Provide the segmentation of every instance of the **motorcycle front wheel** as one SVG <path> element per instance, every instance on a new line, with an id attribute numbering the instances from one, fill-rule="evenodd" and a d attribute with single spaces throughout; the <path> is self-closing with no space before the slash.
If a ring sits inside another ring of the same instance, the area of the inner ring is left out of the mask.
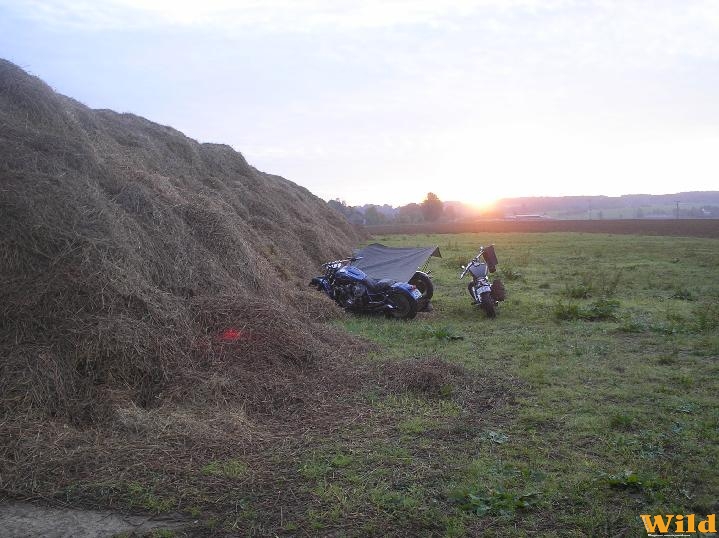
<path id="1" fill-rule="evenodd" d="M 389 299 L 395 308 L 387 310 L 387 316 L 397 319 L 413 319 L 417 313 L 417 302 L 403 293 L 397 292 L 389 294 Z"/>
<path id="2" fill-rule="evenodd" d="M 485 312 L 487 317 L 492 318 L 496 317 L 496 311 L 494 299 L 492 296 L 491 292 L 485 292 L 480 295 L 481 304 L 480 302 L 481 307 Z"/>

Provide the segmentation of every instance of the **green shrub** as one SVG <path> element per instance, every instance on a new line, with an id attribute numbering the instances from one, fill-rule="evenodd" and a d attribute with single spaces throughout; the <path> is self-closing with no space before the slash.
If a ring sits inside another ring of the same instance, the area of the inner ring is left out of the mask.
<path id="1" fill-rule="evenodd" d="M 560 320 L 572 320 L 581 318 L 581 310 L 579 306 L 575 303 L 570 302 L 566 303 L 560 300 L 555 304 L 553 311 L 554 317 Z"/>
<path id="2" fill-rule="evenodd" d="M 512 281 L 521 280 L 524 278 L 522 273 L 518 272 L 514 266 L 509 263 L 505 263 L 502 267 L 500 271 L 502 276 L 505 280 Z"/>
<path id="3" fill-rule="evenodd" d="M 603 297 L 611 297 L 615 296 L 618 287 L 620 283 L 623 274 L 619 271 L 615 271 L 609 276 L 602 274 L 599 287 L 600 292 Z"/>
<path id="4" fill-rule="evenodd" d="M 645 476 L 641 476 L 634 472 L 628 470 L 614 475 L 602 473 L 602 475 L 610 487 L 617 489 L 650 490 L 658 489 L 667 485 L 666 481 L 662 479 L 656 479 Z"/>
<path id="5" fill-rule="evenodd" d="M 616 313 L 619 307 L 619 302 L 616 300 L 602 298 L 584 307 L 572 302 L 566 303 L 560 300 L 555 304 L 553 312 L 556 319 L 563 320 L 571 320 L 580 319 L 588 321 L 594 321 L 611 320 L 616 318 Z"/>
<path id="6" fill-rule="evenodd" d="M 585 309 L 583 309 L 582 316 L 583 319 L 591 321 L 608 320 L 612 320 L 616 318 L 616 312 L 619 307 L 619 302 L 616 300 L 603 298 L 593 302 Z"/>
<path id="7" fill-rule="evenodd" d="M 647 331 L 649 328 L 649 326 L 645 320 L 638 318 L 628 317 L 624 319 L 618 328 L 618 331 L 626 333 L 641 333 Z"/>
<path id="8" fill-rule="evenodd" d="M 677 287 L 674 292 L 670 297 L 672 299 L 684 300 L 689 301 L 695 301 L 696 299 L 695 295 L 687 288 L 683 288 Z"/>
<path id="9" fill-rule="evenodd" d="M 438 340 L 445 341 L 461 340 L 465 337 L 462 335 L 457 333 L 453 327 L 449 325 L 447 325 L 434 328 L 429 328 L 421 334 L 426 338 L 434 338 Z"/>
<path id="10" fill-rule="evenodd" d="M 522 510 L 527 510 L 536 505 L 538 498 L 538 493 L 519 494 L 499 488 L 495 490 L 490 490 L 482 494 L 467 489 L 462 491 L 455 495 L 455 500 L 459 505 L 461 509 L 479 516 L 485 516 L 487 515 L 505 517 L 513 517 L 516 512 Z"/>
<path id="11" fill-rule="evenodd" d="M 574 286 L 566 286 L 566 294 L 569 298 L 578 299 L 584 299 L 590 297 L 592 291 L 591 287 L 584 284 L 578 284 Z"/>

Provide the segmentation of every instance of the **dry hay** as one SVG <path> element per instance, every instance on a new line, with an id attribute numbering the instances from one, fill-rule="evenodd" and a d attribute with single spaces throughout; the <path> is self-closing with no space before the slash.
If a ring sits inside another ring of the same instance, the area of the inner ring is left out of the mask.
<path id="1" fill-rule="evenodd" d="M 92 109 L 63 96 L 9 62 L 0 59 L 0 436 L 6 451 L 0 454 L 0 469 L 34 453 L 19 436 L 24 431 L 45 431 L 42 438 L 63 425 L 87 432 L 103 427 L 150 432 L 192 431 L 201 440 L 208 432 L 186 427 L 187 408 L 202 405 L 215 410 L 231 406 L 257 414 L 291 403 L 293 381 L 321 368 L 330 356 L 356 344 L 319 322 L 339 313 L 330 302 L 307 289 L 307 282 L 322 261 L 346 254 L 359 237 L 344 219 L 308 191 L 285 179 L 257 171 L 229 146 L 197 143 L 175 130 L 130 114 Z M 250 419 L 232 423 L 244 427 L 251 431 Z M 208 421 L 219 420 L 213 410 Z"/>
<path id="2" fill-rule="evenodd" d="M 443 399 L 452 400 L 463 408 L 475 413 L 483 410 L 487 410 L 512 401 L 521 384 L 518 380 L 505 375 L 500 379 L 490 374 L 469 370 L 459 364 L 446 361 L 438 356 L 430 356 L 405 359 L 401 361 L 387 363 L 380 366 L 376 378 L 382 380 L 381 384 L 385 392 L 397 394 L 409 393 L 421 398 L 430 399 Z"/>
<path id="3" fill-rule="evenodd" d="M 421 358 L 409 359 L 395 363 L 391 363 L 384 366 L 385 371 L 383 376 L 386 380 L 386 385 L 393 391 L 406 391 L 427 397 L 434 398 L 447 396 L 456 386 L 466 384 L 470 376 L 467 370 L 460 365 L 448 362 L 438 357 Z"/>

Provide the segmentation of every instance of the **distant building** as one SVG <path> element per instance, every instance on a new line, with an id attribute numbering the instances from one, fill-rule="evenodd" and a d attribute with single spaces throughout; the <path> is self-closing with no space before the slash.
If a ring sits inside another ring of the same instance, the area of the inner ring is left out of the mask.
<path id="1" fill-rule="evenodd" d="M 544 220 L 552 218 L 544 215 L 534 214 L 520 214 L 510 217 L 508 217 L 517 220 Z"/>

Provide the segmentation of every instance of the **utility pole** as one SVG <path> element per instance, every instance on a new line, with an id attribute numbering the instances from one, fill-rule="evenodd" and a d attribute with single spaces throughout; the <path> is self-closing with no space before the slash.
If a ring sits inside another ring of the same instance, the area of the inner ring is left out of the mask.
<path id="1" fill-rule="evenodd" d="M 591 220 L 591 199 L 588 199 L 588 220 Z"/>
<path id="2" fill-rule="evenodd" d="M 676 219 L 679 219 L 679 203 L 681 203 L 677 200 L 676 202 L 675 200 L 676 208 Z"/>

